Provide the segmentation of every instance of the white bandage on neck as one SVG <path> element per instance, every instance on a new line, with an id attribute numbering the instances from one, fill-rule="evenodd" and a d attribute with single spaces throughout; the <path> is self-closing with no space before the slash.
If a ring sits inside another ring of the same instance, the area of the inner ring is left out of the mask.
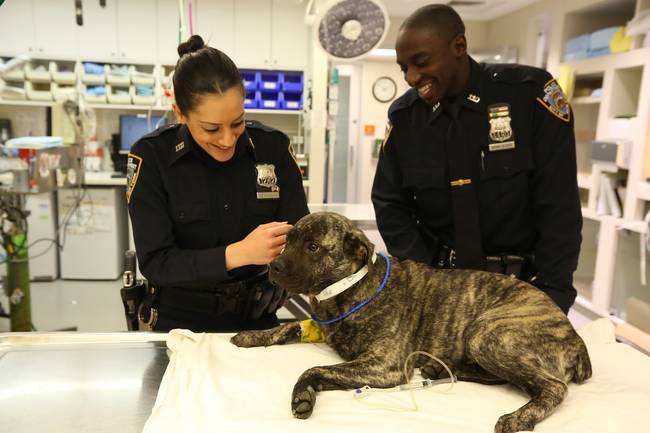
<path id="1" fill-rule="evenodd" d="M 355 284 L 363 278 L 368 272 L 368 266 L 364 265 L 360 270 L 353 274 L 348 276 L 337 282 L 330 285 L 323 290 L 318 294 L 315 297 L 319 302 L 333 297 L 341 293 L 349 288 Z M 375 263 L 377 255 L 373 253 L 372 259 L 372 263 Z"/>

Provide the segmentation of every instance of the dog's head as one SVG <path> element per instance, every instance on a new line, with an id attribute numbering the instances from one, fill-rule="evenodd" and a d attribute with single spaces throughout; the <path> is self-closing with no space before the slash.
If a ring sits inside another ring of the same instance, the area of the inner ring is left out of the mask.
<path id="1" fill-rule="evenodd" d="M 361 231 L 347 218 L 339 214 L 327 212 L 320 212 L 308 215 L 299 220 L 288 235 L 285 250 L 270 264 L 270 279 L 291 293 L 316 294 L 327 286 L 352 274 L 371 261 L 374 251 L 374 246 Z"/>

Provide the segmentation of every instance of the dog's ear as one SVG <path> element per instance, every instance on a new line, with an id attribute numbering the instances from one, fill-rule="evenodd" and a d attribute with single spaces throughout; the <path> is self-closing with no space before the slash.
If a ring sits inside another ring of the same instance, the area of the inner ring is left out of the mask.
<path id="1" fill-rule="evenodd" d="M 359 262 L 364 263 L 368 262 L 374 250 L 374 246 L 367 238 L 363 232 L 355 227 L 354 229 L 346 232 L 343 241 L 343 245 L 345 256 Z"/>

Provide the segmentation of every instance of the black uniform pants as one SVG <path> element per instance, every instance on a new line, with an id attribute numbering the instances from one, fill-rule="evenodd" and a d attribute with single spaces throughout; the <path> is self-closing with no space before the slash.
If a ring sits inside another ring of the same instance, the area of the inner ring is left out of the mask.
<path id="1" fill-rule="evenodd" d="M 174 308 L 170 306 L 160 305 L 158 308 L 158 317 L 152 329 L 157 332 L 168 332 L 173 329 L 178 328 L 189 329 L 196 332 L 236 332 L 242 330 L 268 329 L 279 325 L 276 314 L 263 314 L 258 320 L 246 319 L 239 314 L 231 313 L 218 314 L 189 311 L 178 308 Z"/>

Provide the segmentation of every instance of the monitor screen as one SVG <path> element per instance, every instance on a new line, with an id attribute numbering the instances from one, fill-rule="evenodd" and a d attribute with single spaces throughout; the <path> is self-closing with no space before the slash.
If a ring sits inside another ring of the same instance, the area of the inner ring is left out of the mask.
<path id="1" fill-rule="evenodd" d="M 133 144 L 144 135 L 166 124 L 165 118 L 161 116 L 152 116 L 148 119 L 146 115 L 120 115 L 120 146 L 119 153 L 128 153 Z"/>

